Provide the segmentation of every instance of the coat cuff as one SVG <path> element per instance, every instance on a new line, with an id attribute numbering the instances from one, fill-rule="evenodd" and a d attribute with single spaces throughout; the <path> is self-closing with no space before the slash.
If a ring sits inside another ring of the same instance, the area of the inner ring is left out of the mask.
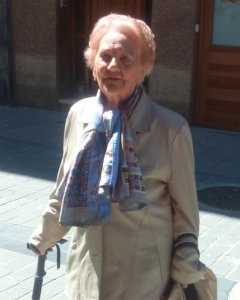
<path id="1" fill-rule="evenodd" d="M 182 284 L 189 284 L 197 282 L 203 278 L 206 271 L 205 265 L 199 261 L 199 253 L 197 241 L 197 237 L 192 234 L 183 234 L 176 239 L 174 246 L 172 263 L 171 268 L 171 275 L 172 279 Z"/>
<path id="2" fill-rule="evenodd" d="M 60 204 L 58 200 L 54 199 L 50 199 L 49 205 L 46 209 L 42 216 L 41 220 L 39 224 L 30 237 L 28 243 L 32 244 L 33 245 L 43 254 L 44 254 L 46 250 L 52 247 L 69 231 L 70 227 L 62 226 L 59 223 L 59 210 Z"/>
<path id="3" fill-rule="evenodd" d="M 32 244 L 34 246 L 39 250 L 42 255 L 50 248 L 54 246 L 54 243 L 46 242 L 45 243 L 43 239 L 42 239 L 40 235 L 34 234 L 29 238 L 29 239 L 28 243 Z"/>

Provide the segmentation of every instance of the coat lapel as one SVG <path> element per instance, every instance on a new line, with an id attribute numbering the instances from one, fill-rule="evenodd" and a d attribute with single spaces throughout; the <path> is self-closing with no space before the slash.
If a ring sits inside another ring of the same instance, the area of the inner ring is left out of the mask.
<path id="1" fill-rule="evenodd" d="M 139 101 L 139 102 L 134 110 L 132 115 L 129 121 L 129 124 L 132 131 L 145 133 L 146 132 L 150 132 L 151 130 L 151 113 L 152 115 L 151 108 L 151 101 L 150 99 L 145 92 L 144 90 L 143 93 Z"/>

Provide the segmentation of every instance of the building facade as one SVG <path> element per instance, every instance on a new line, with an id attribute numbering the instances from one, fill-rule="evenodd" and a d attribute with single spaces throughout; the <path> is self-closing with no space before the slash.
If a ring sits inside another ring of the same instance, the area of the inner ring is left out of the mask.
<path id="1" fill-rule="evenodd" d="M 91 0 L 87 1 L 73 0 L 43 0 L 39 1 L 23 0 L 11 0 L 8 8 L 9 22 L 11 30 L 11 62 L 12 98 L 15 105 L 31 106 L 49 109 L 63 109 L 69 104 L 82 97 L 93 94 L 96 90 L 90 72 L 85 66 L 82 53 L 87 45 L 89 33 L 93 25 L 98 18 L 110 12 L 125 13 L 146 20 L 155 34 L 157 46 L 156 64 L 153 71 L 146 84 L 149 93 L 155 101 L 180 113 L 195 125 L 234 130 L 240 130 L 240 8 L 240 0 L 184 0 L 180 1 L 172 0 L 128 0 Z"/>

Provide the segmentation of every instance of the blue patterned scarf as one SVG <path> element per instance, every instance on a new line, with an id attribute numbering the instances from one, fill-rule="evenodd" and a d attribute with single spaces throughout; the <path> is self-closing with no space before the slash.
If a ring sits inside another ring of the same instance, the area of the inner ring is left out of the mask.
<path id="1" fill-rule="evenodd" d="M 121 111 L 118 110 L 104 111 L 103 100 L 100 93 L 97 94 L 96 100 L 96 110 L 94 111 L 92 121 L 84 128 L 84 132 L 80 146 L 70 167 L 69 170 L 59 186 L 56 194 L 62 199 L 62 203 L 60 217 L 60 224 L 68 226 L 86 226 L 102 224 L 110 220 L 110 201 L 114 202 L 118 202 L 120 211 L 127 211 L 139 209 L 147 205 L 146 197 L 142 181 L 142 176 L 137 157 L 134 150 L 132 136 L 129 128 L 128 121 L 141 96 L 142 91 L 142 87 L 138 86 L 135 90 L 132 96 L 128 100 Z"/>

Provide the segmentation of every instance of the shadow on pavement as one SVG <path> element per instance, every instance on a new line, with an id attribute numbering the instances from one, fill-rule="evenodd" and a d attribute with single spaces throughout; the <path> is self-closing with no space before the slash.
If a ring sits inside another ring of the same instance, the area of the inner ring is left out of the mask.
<path id="1" fill-rule="evenodd" d="M 10 173 L 15 173 L 21 175 L 55 181 L 57 171 L 62 154 L 62 145 L 65 119 L 67 113 L 28 108 L 18 108 L 0 107 L 0 171 Z"/>

